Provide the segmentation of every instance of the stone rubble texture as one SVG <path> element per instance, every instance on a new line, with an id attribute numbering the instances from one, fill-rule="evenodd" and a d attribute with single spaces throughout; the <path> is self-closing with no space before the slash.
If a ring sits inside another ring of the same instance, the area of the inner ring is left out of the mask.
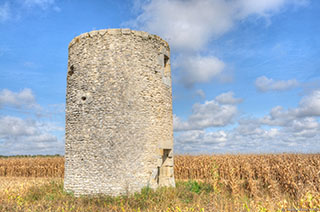
<path id="1" fill-rule="evenodd" d="M 67 83 L 66 108 L 65 175 L 64 186 L 67 191 L 72 191 L 75 195 L 100 194 L 105 194 L 113 196 L 138 192 L 144 187 L 175 186 L 173 167 L 173 131 L 172 98 L 170 60 L 170 50 L 168 44 L 159 37 L 145 32 L 126 29 L 109 29 L 85 33 L 73 39 L 69 45 L 69 53 Z"/>

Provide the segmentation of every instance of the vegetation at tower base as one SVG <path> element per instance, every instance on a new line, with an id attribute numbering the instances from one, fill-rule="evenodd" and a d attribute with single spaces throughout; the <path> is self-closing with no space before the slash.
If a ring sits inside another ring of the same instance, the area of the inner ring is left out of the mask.
<path id="1" fill-rule="evenodd" d="M 144 187 L 175 186 L 173 163 L 173 126 L 170 58 L 170 50 L 168 44 L 158 36 L 144 32 L 127 29 L 109 29 L 85 33 L 73 39 L 69 45 L 66 104 L 65 177 L 64 181 L 65 189 L 72 192 L 76 195 L 101 193 L 114 196 L 124 194 L 138 192 Z"/>
<path id="2" fill-rule="evenodd" d="M 175 177 L 177 182 L 176 188 L 164 187 L 153 190 L 147 187 L 143 188 L 141 192 L 130 195 L 125 195 L 114 197 L 104 195 L 75 197 L 72 193 L 68 193 L 63 190 L 63 174 L 57 178 L 50 175 L 55 169 L 52 163 L 47 166 L 45 161 L 53 157 L 27 157 L 21 158 L 9 157 L 0 159 L 0 211 L 262 211 L 291 211 L 299 209 L 308 210 L 320 208 L 320 154 L 268 154 L 264 155 L 201 155 L 195 156 L 179 155 L 175 157 Z M 61 167 L 59 173 L 63 172 L 63 157 L 54 157 L 57 167 Z M 43 172 L 47 173 L 48 177 L 43 176 Z"/>

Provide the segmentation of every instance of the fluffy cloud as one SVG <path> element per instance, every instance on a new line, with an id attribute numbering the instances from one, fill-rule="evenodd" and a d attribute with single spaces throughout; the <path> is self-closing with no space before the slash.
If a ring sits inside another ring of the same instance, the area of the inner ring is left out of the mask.
<path id="1" fill-rule="evenodd" d="M 64 128 L 62 123 L 63 119 L 61 114 L 63 114 L 62 105 L 58 104 L 47 108 L 44 110 L 36 101 L 36 99 L 31 89 L 26 88 L 18 92 L 14 92 L 7 89 L 4 89 L 0 91 L 0 155 L 31 154 L 64 154 L 63 134 Z M 14 110 L 15 116 L 11 115 L 3 115 L 9 108 L 10 114 L 12 114 L 12 107 Z M 41 115 L 43 111 L 46 115 Z M 57 119 L 57 122 L 52 121 Z"/>
<path id="2" fill-rule="evenodd" d="M 60 127 L 56 126 L 52 123 L 48 123 L 36 121 L 37 120 L 27 119 L 25 120 L 18 117 L 9 116 L 0 117 L 0 155 L 30 154 L 63 154 L 64 150 L 64 146 L 63 141 L 58 139 L 57 136 L 53 135 L 53 131 L 64 130 Z"/>
<path id="3" fill-rule="evenodd" d="M 258 1 L 252 0 L 190 0 L 186 1 L 182 0 L 151 0 L 149 1 L 136 1 L 135 8 L 140 4 L 141 13 L 136 19 L 130 22 L 126 23 L 126 25 L 159 35 L 168 41 L 173 51 L 178 53 L 178 67 L 181 71 L 180 80 L 186 87 L 190 87 L 195 83 L 201 83 L 208 82 L 219 75 L 225 68 L 225 63 L 213 55 L 205 56 L 197 56 L 200 52 L 204 52 L 209 43 L 230 31 L 237 22 L 242 21 L 252 16 L 267 18 L 278 12 L 287 5 L 296 5 L 300 6 L 307 2 L 306 0 L 260 0 Z"/>
<path id="4" fill-rule="evenodd" d="M 299 86 L 299 84 L 297 80 L 293 79 L 285 81 L 281 80 L 280 81 L 276 81 L 270 78 L 265 77 L 267 76 L 262 76 L 258 78 L 257 78 L 255 82 L 255 85 L 258 90 L 262 92 L 273 91 L 282 91 L 291 89 L 295 87 Z"/>
<path id="5" fill-rule="evenodd" d="M 205 47 L 210 40 L 217 38 L 232 29 L 236 21 L 243 20 L 249 16 L 254 15 L 261 17 L 267 17 L 276 13 L 287 4 L 300 5 L 308 1 L 302 0 L 258 0 L 260 1 L 252 0 L 191 0 L 187 1 L 179 0 L 151 0 L 141 4 L 142 12 L 134 22 L 137 27 L 142 29 L 159 35 L 167 39 L 172 46 L 178 50 L 198 51 Z"/>
<path id="6" fill-rule="evenodd" d="M 275 107 L 270 110 L 269 114 L 261 118 L 242 118 L 238 120 L 235 128 L 227 130 L 226 129 L 214 132 L 210 132 L 206 131 L 205 127 L 200 130 L 195 130 L 189 127 L 193 121 L 184 122 L 180 122 L 175 121 L 175 127 L 185 128 L 183 132 L 175 131 L 175 147 L 177 152 L 192 152 L 196 153 L 205 152 L 209 152 L 226 153 L 224 152 L 240 153 L 253 152 L 251 153 L 282 152 L 313 152 L 320 148 L 320 126 L 319 119 L 320 113 L 319 109 L 320 105 L 320 90 L 315 90 L 308 95 L 303 97 L 296 108 L 285 109 L 280 106 Z M 226 93 L 215 98 L 220 99 L 218 97 L 231 95 Z M 186 123 L 190 123 L 188 126 Z"/>
<path id="7" fill-rule="evenodd" d="M 0 5 L 0 22 L 3 22 L 9 19 L 10 15 L 10 10 L 9 3 L 7 2 L 3 3 L 5 4 Z"/>
<path id="8" fill-rule="evenodd" d="M 7 89 L 4 89 L 0 91 L 0 109 L 2 105 L 3 106 L 9 106 L 18 108 L 25 107 L 31 109 L 29 108 L 34 108 L 38 109 L 41 107 L 36 103 L 34 95 L 31 89 L 27 88 L 26 88 L 19 92 L 14 92 Z"/>
<path id="9" fill-rule="evenodd" d="M 254 152 L 258 153 L 267 152 L 312 152 L 320 147 L 319 140 L 319 122 L 313 118 L 301 118 L 303 119 L 292 120 L 282 126 L 274 126 L 266 125 L 260 122 L 259 119 L 240 121 L 238 127 L 228 132 L 228 139 L 226 148 L 230 147 L 228 151 L 235 152 L 239 151 L 242 152 Z"/>
<path id="10" fill-rule="evenodd" d="M 279 106 L 275 107 L 271 109 L 270 113 L 261 119 L 261 123 L 264 124 L 272 126 L 286 126 L 294 121 L 303 119 L 308 118 L 319 117 L 320 115 L 320 90 L 315 90 L 310 94 L 302 98 L 297 108 L 293 108 L 286 110 L 283 107 Z"/>
<path id="11" fill-rule="evenodd" d="M 192 131 L 187 131 L 179 132 L 177 136 L 175 138 L 175 151 L 178 152 L 190 152 L 195 153 L 203 151 L 204 149 L 208 151 L 213 151 L 216 149 L 222 148 L 227 140 L 227 134 L 222 130 L 214 132 L 207 132 L 204 130 L 190 130 Z"/>
<path id="12" fill-rule="evenodd" d="M 190 130 L 192 131 L 188 131 L 182 132 L 180 133 L 178 139 L 180 142 L 181 143 L 189 143 L 200 144 L 198 143 L 207 144 L 212 144 L 226 142 L 227 140 L 227 134 L 222 130 L 215 132 L 206 132 L 203 130 Z"/>
<path id="13" fill-rule="evenodd" d="M 264 18 L 269 24 L 273 15 L 282 11 L 290 6 L 302 6 L 307 4 L 308 0 L 187 0 L 152 0 L 141 3 L 141 14 L 131 24 L 137 28 L 159 35 L 168 41 L 176 57 L 176 64 L 173 68 L 177 68 L 179 75 L 177 76 L 186 87 L 190 87 L 196 83 L 205 83 L 221 76 L 228 68 L 221 58 L 211 55 L 206 55 L 208 44 L 218 38 L 231 31 L 237 23 L 245 21 L 249 18 Z M 299 151 L 312 151 L 312 146 L 320 148 L 320 141 L 319 128 L 319 122 L 316 117 L 319 113 L 318 100 L 318 93 L 314 92 L 301 100 L 297 108 L 285 109 L 279 106 L 272 109 L 269 114 L 262 118 L 252 118 L 238 120 L 235 128 L 231 129 L 229 124 L 234 122 L 237 111 L 237 104 L 243 99 L 235 98 L 233 92 L 228 92 L 202 104 L 193 104 L 192 113 L 185 121 L 174 115 L 175 147 L 178 152 L 202 152 L 206 151 L 225 152 L 272 152 L 276 151 L 281 152 L 295 149 Z M 300 85 L 296 80 L 278 81 L 263 76 L 256 80 L 256 87 L 261 91 L 278 91 L 290 89 Z M 216 127 L 224 127 L 223 130 L 210 131 Z"/>
<path id="14" fill-rule="evenodd" d="M 261 126 L 275 127 L 279 128 L 278 133 L 279 139 L 283 141 L 298 142 L 298 141 L 305 142 L 319 137 L 319 133 L 320 125 L 318 119 L 317 119 L 320 115 L 320 90 L 315 90 L 310 94 L 302 98 L 297 108 L 284 109 L 283 107 L 279 106 L 272 108 L 269 114 L 259 119 L 255 119 L 254 121 L 249 121 L 258 129 L 262 129 Z M 254 131 L 253 129 L 249 129 L 249 131 Z M 247 122 L 244 126 L 248 126 Z M 240 130 L 239 133 L 243 134 Z M 241 130 L 241 127 L 237 128 Z"/>
<path id="15" fill-rule="evenodd" d="M 192 113 L 189 117 L 187 121 L 182 121 L 178 116 L 174 115 L 174 131 L 198 130 L 202 130 L 209 127 L 220 127 L 225 126 L 232 123 L 233 119 L 237 113 L 237 108 L 235 104 L 240 102 L 237 99 L 233 98 L 232 99 L 222 98 L 224 95 L 222 93 L 222 97 L 218 96 L 220 100 L 225 100 L 224 104 L 215 100 L 207 101 L 203 104 L 195 103 L 192 108 Z M 228 93 L 224 96 L 230 96 Z M 233 103 L 233 104 L 230 104 L 230 100 Z M 233 92 L 231 96 L 233 96 Z"/>
<path id="16" fill-rule="evenodd" d="M 143 5 L 143 12 L 136 20 L 139 27 L 147 31 L 160 35 L 169 41 L 173 47 L 179 50 L 198 50 L 204 47 L 211 38 L 213 36 L 217 37 L 230 29 L 232 25 L 232 10 L 225 1 L 193 0 L 188 1 L 172 0 L 154 0 L 149 3 Z"/>
<path id="17" fill-rule="evenodd" d="M 207 132 L 204 130 L 194 130 L 179 132 L 175 132 L 175 151 L 181 153 L 185 152 L 196 153 L 248 153 L 248 152 L 252 153 L 295 152 L 305 152 L 303 153 L 313 152 L 319 149 L 320 145 L 319 141 L 320 137 L 319 131 L 320 129 L 320 125 L 318 120 L 314 118 L 304 118 L 296 120 L 292 120 L 283 127 L 276 126 L 270 127 L 259 122 L 259 119 L 249 119 L 239 120 L 238 126 L 230 130 L 221 130 L 214 132 Z"/>
<path id="18" fill-rule="evenodd" d="M 268 115 L 263 117 L 260 121 L 263 124 L 271 126 L 284 126 L 296 118 L 296 112 L 293 111 L 295 110 L 286 110 L 282 107 L 281 106 L 277 106 L 277 107 L 272 108 Z"/>
<path id="19" fill-rule="evenodd" d="M 195 83 L 203 83 L 208 82 L 213 78 L 220 74 L 223 70 L 225 66 L 225 65 L 222 61 L 215 57 L 209 56 L 204 57 L 198 56 L 185 56 L 185 57 L 178 59 L 177 63 L 178 63 L 177 67 L 182 69 L 183 70 L 183 74 L 181 78 L 182 83 L 187 87 L 191 87 Z"/>
<path id="20" fill-rule="evenodd" d="M 305 97 L 300 101 L 298 111 L 299 116 L 320 116 L 320 90 L 315 90 L 309 95 Z"/>
<path id="21" fill-rule="evenodd" d="M 237 104 L 242 102 L 243 100 L 240 98 L 236 98 L 234 97 L 234 93 L 230 91 L 230 92 L 220 94 L 220 95 L 216 97 L 216 101 L 220 103 L 221 104 Z"/>
<path id="22" fill-rule="evenodd" d="M 25 121 L 21 119 L 16 117 L 6 116 L 7 117 L 2 117 L 0 120 L 0 133 L 1 137 L 5 137 L 14 136 L 12 137 L 19 136 L 27 136 L 35 134 L 37 130 L 36 129 L 34 121 L 28 120 L 30 121 Z"/>
<path id="23" fill-rule="evenodd" d="M 219 105 L 216 101 L 212 100 L 213 101 L 207 101 L 203 104 L 194 104 L 192 109 L 192 113 L 187 122 L 182 121 L 177 117 L 175 117 L 174 122 L 174 127 L 175 131 L 188 130 L 202 129 L 210 127 L 218 127 L 225 126 L 231 123 L 233 118 L 237 114 L 237 110 L 236 106 L 232 105 Z"/>

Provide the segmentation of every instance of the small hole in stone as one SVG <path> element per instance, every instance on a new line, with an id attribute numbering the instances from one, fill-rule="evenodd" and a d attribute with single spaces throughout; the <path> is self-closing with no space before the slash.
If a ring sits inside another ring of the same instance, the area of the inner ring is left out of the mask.
<path id="1" fill-rule="evenodd" d="M 69 75 L 72 76 L 74 72 L 74 66 L 72 65 L 70 66 Z"/>
<path id="2" fill-rule="evenodd" d="M 84 101 L 86 100 L 86 97 L 84 96 L 80 98 Z"/>

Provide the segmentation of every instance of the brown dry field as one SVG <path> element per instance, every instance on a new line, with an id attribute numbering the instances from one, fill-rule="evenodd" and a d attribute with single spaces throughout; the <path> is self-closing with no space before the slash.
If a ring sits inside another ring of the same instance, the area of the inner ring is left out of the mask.
<path id="1" fill-rule="evenodd" d="M 297 207 L 300 205 L 301 209 L 312 208 L 320 208 L 320 154 L 266 154 L 262 155 L 200 155 L 196 156 L 186 155 L 179 155 L 175 156 L 175 179 L 181 184 L 180 189 L 185 189 L 190 187 L 190 191 L 194 192 L 199 186 L 193 182 L 200 182 L 212 186 L 213 196 L 198 197 L 196 204 L 208 204 L 203 202 L 205 197 L 217 201 L 212 203 L 217 207 L 223 204 L 223 208 L 217 211 L 230 211 L 241 208 L 241 211 L 278 211 L 274 208 L 292 205 Z M 48 184 L 48 181 L 55 181 L 60 187 L 63 185 L 64 163 L 64 157 L 6 157 L 0 158 L 0 187 L 1 195 L 4 197 L 8 191 L 15 193 L 27 192 L 31 188 L 38 187 Z M 183 182 L 192 182 L 184 185 Z M 77 201 L 72 199 L 67 201 Z M 177 197 L 178 202 L 181 200 Z M 124 211 L 132 211 L 128 209 Z"/>
<path id="2" fill-rule="evenodd" d="M 242 191 L 250 192 L 250 195 L 259 195 L 259 193 L 267 191 L 273 194 L 285 193 L 297 197 L 299 193 L 307 191 L 320 192 L 320 154 L 265 154 L 263 155 L 201 155 L 197 156 L 185 155 L 177 155 L 175 158 L 175 165 L 174 170 L 175 178 L 179 180 L 189 180 L 191 179 L 212 182 L 223 185 L 233 193 L 238 193 Z M 0 177 L 44 177 L 63 178 L 64 172 L 64 157 L 9 157 L 7 158 L 0 158 Z"/>

